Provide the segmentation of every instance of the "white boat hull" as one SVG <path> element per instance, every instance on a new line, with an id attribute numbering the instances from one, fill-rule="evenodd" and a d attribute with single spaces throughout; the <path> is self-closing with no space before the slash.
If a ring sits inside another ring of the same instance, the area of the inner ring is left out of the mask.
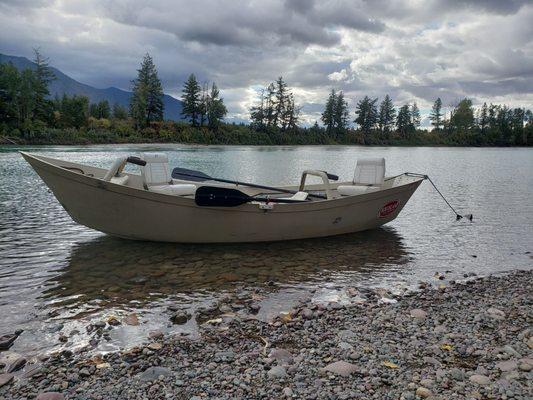
<path id="1" fill-rule="evenodd" d="M 422 181 L 418 178 L 403 177 L 389 188 L 356 196 L 349 196 L 328 200 L 290 204 L 275 204 L 273 209 L 265 211 L 256 204 L 250 203 L 235 207 L 200 207 L 195 204 L 194 199 L 157 193 L 104 181 L 97 177 L 100 169 L 64 161 L 22 153 L 26 160 L 42 179 L 75 222 L 110 235 L 130 239 L 166 242 L 199 243 L 255 242 L 299 239 L 343 234 L 376 228 L 395 219 Z M 84 170 L 84 174 L 77 172 L 77 166 Z M 95 170 L 94 177 L 86 171 Z"/>

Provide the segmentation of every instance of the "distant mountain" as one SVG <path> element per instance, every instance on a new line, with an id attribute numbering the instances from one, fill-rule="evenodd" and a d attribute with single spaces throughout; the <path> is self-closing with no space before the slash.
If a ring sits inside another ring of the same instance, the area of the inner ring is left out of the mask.
<path id="1" fill-rule="evenodd" d="M 88 97 L 91 103 L 107 100 L 111 107 L 116 103 L 128 108 L 129 104 L 129 100 L 132 94 L 131 92 L 112 87 L 104 89 L 99 89 L 79 82 L 73 79 L 59 70 L 53 67 L 51 68 L 57 78 L 50 84 L 49 88 L 52 98 L 56 95 L 62 96 L 63 94 L 72 95 L 83 95 Z M 182 119 L 181 115 L 182 105 L 181 101 L 169 95 L 164 95 L 164 118 L 171 120 L 178 120 Z M 36 64 L 24 57 L 13 56 L 5 55 L 0 53 L 0 63 L 6 63 L 11 62 L 16 68 L 20 70 L 28 68 L 34 69 Z"/>

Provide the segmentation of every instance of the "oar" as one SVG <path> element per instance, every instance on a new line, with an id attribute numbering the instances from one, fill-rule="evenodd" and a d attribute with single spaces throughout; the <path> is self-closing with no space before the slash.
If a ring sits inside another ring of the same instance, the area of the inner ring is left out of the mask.
<path id="1" fill-rule="evenodd" d="M 229 188 L 206 186 L 201 186 L 196 190 L 195 197 L 195 201 L 198 206 L 217 207 L 235 207 L 253 201 L 285 203 L 300 203 L 305 201 L 287 199 L 260 197 L 252 197 L 238 190 Z"/>
<path id="2" fill-rule="evenodd" d="M 273 187 L 249 183 L 218 178 L 213 178 L 202 172 L 183 168 L 175 167 L 172 172 L 172 178 L 176 179 L 194 181 L 200 182 L 208 180 L 239 185 L 262 189 L 270 190 L 285 193 L 295 194 L 298 192 L 292 190 Z M 316 194 L 311 194 L 307 194 L 311 197 L 324 199 L 328 198 L 324 195 Z M 335 181 L 339 179 L 338 176 L 331 174 L 327 173 L 328 178 Z"/>

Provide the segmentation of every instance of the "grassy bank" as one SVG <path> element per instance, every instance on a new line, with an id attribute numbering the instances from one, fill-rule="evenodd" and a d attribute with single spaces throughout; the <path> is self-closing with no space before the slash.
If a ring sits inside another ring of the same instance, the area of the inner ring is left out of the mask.
<path id="1" fill-rule="evenodd" d="M 59 145 L 76 145 L 126 143 L 173 143 L 219 145 L 317 145 L 334 144 L 416 146 L 533 146 L 533 127 L 527 125 L 519 135 L 493 130 L 483 132 L 476 130 L 457 132 L 415 130 L 403 135 L 396 132 L 388 132 L 372 131 L 367 133 L 354 129 L 331 133 L 320 127 L 298 128 L 291 131 L 282 131 L 278 129 L 268 129 L 261 131 L 253 130 L 250 126 L 242 124 L 223 124 L 216 131 L 210 130 L 206 127 L 193 127 L 186 123 L 167 121 L 153 124 L 141 130 L 135 130 L 129 120 L 100 120 L 92 119 L 87 126 L 76 128 L 51 128 L 42 126 L 32 127 L 22 132 L 17 129 L 1 132 L 0 142 L 4 144 Z"/>

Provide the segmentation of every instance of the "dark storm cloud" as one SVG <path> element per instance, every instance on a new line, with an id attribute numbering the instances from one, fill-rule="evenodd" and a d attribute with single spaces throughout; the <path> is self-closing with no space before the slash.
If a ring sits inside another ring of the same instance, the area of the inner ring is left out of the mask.
<path id="1" fill-rule="evenodd" d="M 148 52 L 153 56 L 166 91 L 179 97 L 181 84 L 192 71 L 202 81 L 217 81 L 233 118 L 245 118 L 257 90 L 282 75 L 294 90 L 305 119 L 314 121 L 331 89 L 343 90 L 352 105 L 364 95 L 381 98 L 389 93 L 397 103 L 417 101 L 422 108 L 428 108 L 437 96 L 447 105 L 465 96 L 481 102 L 496 97 L 509 103 L 530 106 L 533 101 L 533 5 L 531 1 L 459 0 L 414 2 L 406 0 L 391 1 L 385 0 L 156 0 L 147 3 L 137 0 L 0 0 L 0 52 L 31 57 L 31 47 L 39 47 L 50 58 L 53 65 L 79 80 L 98 87 L 115 86 L 127 89 L 143 55 Z"/>

